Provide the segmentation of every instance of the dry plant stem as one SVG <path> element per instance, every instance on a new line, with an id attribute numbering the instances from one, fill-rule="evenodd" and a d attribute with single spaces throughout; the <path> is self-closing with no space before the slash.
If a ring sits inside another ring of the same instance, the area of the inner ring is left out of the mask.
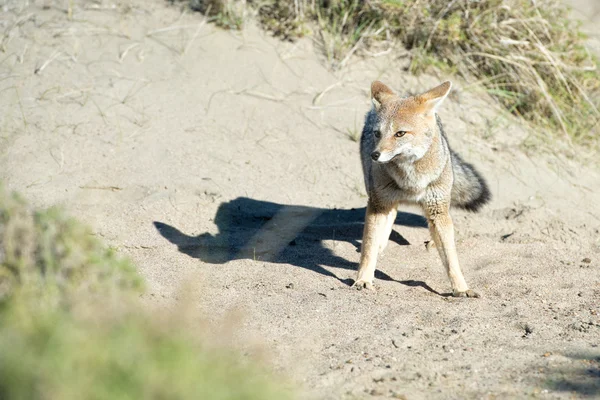
<path id="1" fill-rule="evenodd" d="M 321 100 L 326 93 L 342 84 L 342 80 L 337 82 L 329 86 L 322 91 L 317 94 L 313 99 L 312 103 L 313 105 L 317 105 Z"/>
<path id="2" fill-rule="evenodd" d="M 140 46 L 140 43 L 134 43 L 130 45 L 119 55 L 119 62 L 122 63 L 129 51 L 136 47 Z"/>
<path id="3" fill-rule="evenodd" d="M 60 51 L 55 51 L 42 65 L 34 70 L 34 74 L 38 74 L 42 72 L 46 67 L 58 57 L 62 54 Z"/>
<path id="4" fill-rule="evenodd" d="M 195 32 L 193 36 L 187 44 L 184 49 L 182 53 L 182 55 L 185 55 L 188 50 L 198 36 L 202 28 L 203 28 L 207 21 L 206 17 L 202 22 L 198 24 L 198 27 Z"/>

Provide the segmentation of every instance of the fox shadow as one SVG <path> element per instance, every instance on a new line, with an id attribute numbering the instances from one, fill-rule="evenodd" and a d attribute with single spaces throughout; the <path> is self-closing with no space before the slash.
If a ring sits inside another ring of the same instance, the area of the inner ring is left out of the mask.
<path id="1" fill-rule="evenodd" d="M 597 351 L 590 351 L 586 353 L 562 354 L 576 362 L 574 362 L 567 367 L 555 367 L 549 368 L 543 376 L 542 384 L 552 391 L 567 393 L 583 398 L 587 397 L 592 398 L 600 398 L 600 353 Z M 585 363 L 580 362 L 585 360 Z M 535 383 L 539 384 L 539 381 Z"/>
<path id="2" fill-rule="evenodd" d="M 324 241 L 343 242 L 352 243 L 359 253 L 366 208 L 350 209 L 330 209 L 293 205 L 286 205 L 242 197 L 220 204 L 213 221 L 218 226 L 218 233 L 214 235 L 208 232 L 193 236 L 187 235 L 176 228 L 161 222 L 155 221 L 154 226 L 163 237 L 177 246 L 180 252 L 208 263 L 221 264 L 234 260 L 248 259 L 295 265 L 324 275 L 333 277 L 347 284 L 353 283 L 350 279 L 342 280 L 324 266 L 353 270 L 357 269 L 358 263 L 336 255 L 332 250 L 324 245 Z M 394 224 L 412 227 L 427 227 L 427 221 L 421 215 L 399 211 Z M 411 244 L 393 229 L 390 240 L 400 245 Z M 437 293 L 422 281 L 397 281 L 409 286 L 420 286 L 432 292 Z M 381 271 L 377 271 L 376 278 L 386 280 L 395 280 Z"/>

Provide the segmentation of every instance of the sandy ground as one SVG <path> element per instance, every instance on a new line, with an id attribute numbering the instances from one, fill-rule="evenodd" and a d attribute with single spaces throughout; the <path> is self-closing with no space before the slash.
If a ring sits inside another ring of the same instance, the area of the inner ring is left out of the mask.
<path id="1" fill-rule="evenodd" d="M 577 150 L 578 158 L 571 161 L 559 154 L 524 146 L 535 133 L 495 107 L 491 101 L 455 77 L 410 76 L 403 71 L 408 61 L 401 51 L 380 58 L 352 58 L 342 70 L 329 71 L 311 40 L 283 44 L 251 26 L 242 32 L 226 32 L 204 23 L 202 15 L 186 13 L 161 1 L 77 2 L 69 21 L 62 2 L 3 2 L 0 65 L 0 180 L 38 206 L 60 205 L 91 225 L 102 239 L 134 259 L 148 284 L 147 304 L 158 311 L 180 307 L 183 287 L 193 288 L 187 295 L 210 332 L 227 320 L 236 346 L 251 352 L 258 348 L 271 366 L 297 386 L 301 399 L 382 398 L 430 399 L 539 397 L 546 398 L 600 397 L 600 173 L 585 150 Z M 459 255 L 468 283 L 484 297 L 480 299 L 453 299 L 438 255 L 425 249 L 429 234 L 417 210 L 401 210 L 385 254 L 379 261 L 375 293 L 350 289 L 356 271 L 366 201 L 356 143 L 350 138 L 359 132 L 368 105 L 369 82 L 379 78 L 405 94 L 424 90 L 449 77 L 457 87 L 440 112 L 452 146 L 486 175 L 495 199 L 479 214 L 454 211 Z"/>
<path id="2" fill-rule="evenodd" d="M 582 22 L 582 29 L 588 37 L 589 48 L 598 55 L 600 55 L 600 28 L 598 24 L 600 23 L 600 1 L 594 0 L 566 0 L 566 4 L 572 7 L 572 14 L 574 17 Z"/>

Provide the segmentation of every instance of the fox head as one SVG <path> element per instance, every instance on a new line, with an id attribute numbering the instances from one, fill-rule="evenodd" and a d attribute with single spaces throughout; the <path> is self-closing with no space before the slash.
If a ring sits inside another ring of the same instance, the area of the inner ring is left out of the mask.
<path id="1" fill-rule="evenodd" d="M 407 160 L 418 160 L 426 154 L 434 138 L 436 130 L 436 111 L 451 90 L 452 83 L 448 81 L 420 95 L 402 98 L 397 95 L 387 86 L 379 81 L 374 81 L 371 86 L 371 95 L 373 104 L 378 117 L 372 132 L 375 142 L 375 147 L 371 155 L 374 162 L 385 163 L 397 157 Z"/>

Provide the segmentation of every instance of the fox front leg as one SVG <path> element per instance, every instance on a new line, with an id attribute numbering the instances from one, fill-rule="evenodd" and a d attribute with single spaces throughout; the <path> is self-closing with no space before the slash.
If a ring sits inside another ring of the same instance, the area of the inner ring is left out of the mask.
<path id="1" fill-rule="evenodd" d="M 379 241 L 379 250 L 377 254 L 382 255 L 388 244 L 389 240 L 393 227 L 397 214 L 397 208 L 395 207 L 389 211 L 387 215 L 384 229 L 381 231 L 382 235 Z"/>
<path id="2" fill-rule="evenodd" d="M 377 258 L 384 236 L 387 231 L 388 220 L 390 216 L 390 210 L 378 210 L 370 199 L 367 207 L 361 249 L 361 255 L 359 267 L 356 280 L 352 286 L 360 290 L 364 288 L 369 289 L 373 289 L 373 282 Z"/>

